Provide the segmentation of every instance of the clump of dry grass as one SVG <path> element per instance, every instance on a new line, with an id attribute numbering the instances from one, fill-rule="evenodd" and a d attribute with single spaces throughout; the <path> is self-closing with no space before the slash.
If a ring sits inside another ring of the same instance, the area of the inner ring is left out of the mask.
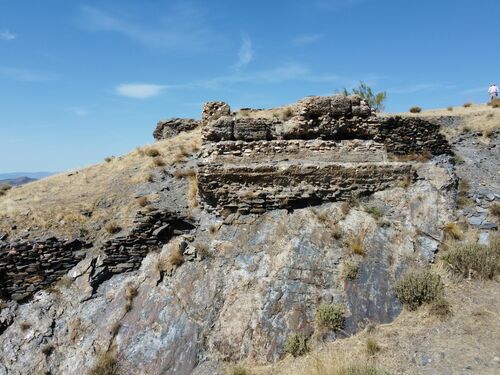
<path id="1" fill-rule="evenodd" d="M 111 157 L 107 157 L 103 160 L 108 163 L 112 161 L 115 157 L 113 156 L 109 156 Z"/>
<path id="2" fill-rule="evenodd" d="M 113 234 L 115 234 L 121 231 L 122 229 L 119 225 L 114 222 L 109 222 L 105 225 L 105 229 L 108 233 Z"/>
<path id="3" fill-rule="evenodd" d="M 196 175 L 192 175 L 188 177 L 188 203 L 190 208 L 195 208 L 199 205 L 197 197 L 198 197 L 198 187 Z"/>
<path id="4" fill-rule="evenodd" d="M 417 153 L 390 155 L 390 158 L 400 162 L 415 162 L 424 163 L 432 159 L 432 155 L 431 151 L 427 150 L 423 150 L 422 152 L 418 153 Z"/>
<path id="5" fill-rule="evenodd" d="M 463 244 L 451 249 L 442 255 L 441 258 L 453 272 L 465 278 L 470 278 L 493 279 L 500 271 L 500 236 L 496 235 L 491 238 L 489 246 L 472 243 Z"/>
<path id="6" fill-rule="evenodd" d="M 356 279 L 358 277 L 360 268 L 359 264 L 351 261 L 347 261 L 349 262 L 344 263 L 342 271 L 342 273 L 345 279 L 352 280 Z"/>
<path id="7" fill-rule="evenodd" d="M 188 177 L 192 177 L 196 176 L 196 170 L 194 169 L 189 169 L 187 170 L 176 170 L 173 174 L 173 175 L 176 179 L 180 179 Z"/>
<path id="8" fill-rule="evenodd" d="M 72 320 L 69 325 L 69 339 L 71 343 L 74 343 L 81 332 L 81 321 L 78 317 L 77 319 Z"/>
<path id="9" fill-rule="evenodd" d="M 358 357 L 353 358 L 352 356 L 343 355 L 341 356 L 330 353 L 317 356 L 312 356 L 308 358 L 304 369 L 299 373 L 302 375 L 388 375 L 390 374 L 372 363 Z"/>
<path id="10" fill-rule="evenodd" d="M 50 356 L 54 350 L 54 346 L 51 344 L 47 344 L 41 348 L 41 352 L 46 356 Z"/>
<path id="11" fill-rule="evenodd" d="M 331 228 L 331 233 L 334 239 L 339 240 L 343 237 L 344 233 L 342 229 L 339 225 L 335 224 L 333 224 L 329 227 Z"/>
<path id="12" fill-rule="evenodd" d="M 374 338 L 370 337 L 366 339 L 366 351 L 369 356 L 373 356 L 378 353 L 381 349 L 380 345 L 377 342 Z"/>
<path id="13" fill-rule="evenodd" d="M 89 371 L 87 375 L 119 375 L 119 368 L 117 359 L 115 354 L 111 352 L 101 352 L 97 357 L 92 367 Z"/>
<path id="14" fill-rule="evenodd" d="M 468 108 L 472 107 L 473 103 L 469 102 L 467 102 L 463 104 L 463 106 L 464 108 Z"/>
<path id="15" fill-rule="evenodd" d="M 439 298 L 443 298 L 444 292 L 444 285 L 441 280 L 440 276 L 427 270 L 414 270 L 408 272 L 396 282 L 395 286 L 396 294 L 399 300 L 407 307 L 411 310 L 415 310 L 424 303 L 430 303 L 435 301 Z"/>
<path id="16" fill-rule="evenodd" d="M 328 222 L 330 218 L 330 217 L 326 211 L 324 210 L 316 209 L 312 209 L 313 214 L 315 215 L 319 222 L 324 223 Z"/>
<path id="17" fill-rule="evenodd" d="M 464 178 L 461 178 L 459 182 L 458 188 L 457 199 L 457 206 L 458 208 L 462 208 L 467 206 L 471 204 L 471 200 L 468 197 L 468 193 L 470 189 L 470 184 L 468 180 Z"/>
<path id="18" fill-rule="evenodd" d="M 422 110 L 422 108 L 418 106 L 413 106 L 415 107 L 411 107 L 409 110 L 410 113 L 420 113 Z"/>
<path id="19" fill-rule="evenodd" d="M 149 205 L 150 202 L 146 196 L 143 196 L 136 199 L 137 204 L 141 207 L 145 207 Z"/>
<path id="20" fill-rule="evenodd" d="M 159 167 L 164 167 L 166 164 L 162 157 L 158 156 L 153 158 L 153 162 L 154 166 Z"/>
<path id="21" fill-rule="evenodd" d="M 288 107 L 284 109 L 281 114 L 281 119 L 284 121 L 286 121 L 290 119 L 294 114 L 292 108 Z"/>
<path id="22" fill-rule="evenodd" d="M 135 297 L 136 297 L 138 293 L 138 289 L 135 285 L 131 284 L 128 284 L 126 290 L 125 294 L 126 300 L 125 307 L 125 311 L 128 312 L 132 309 L 133 301 Z"/>
<path id="23" fill-rule="evenodd" d="M 453 107 L 452 106 L 448 106 L 447 109 L 447 110 L 451 112 L 452 110 L 453 112 Z"/>
<path id="24" fill-rule="evenodd" d="M 182 252 L 178 248 L 176 249 L 170 253 L 168 260 L 171 265 L 175 266 L 179 266 L 183 264 L 184 260 L 184 258 Z"/>
<path id="25" fill-rule="evenodd" d="M 150 147 L 145 150 L 144 149 L 144 154 L 150 157 L 157 157 L 161 155 L 160 151 L 156 148 L 152 147 Z"/>
<path id="26" fill-rule="evenodd" d="M 203 259 L 209 258 L 213 255 L 210 253 L 210 249 L 208 245 L 207 244 L 198 242 L 194 244 L 195 250 L 196 248 L 196 253 Z"/>
<path id="27" fill-rule="evenodd" d="M 365 209 L 366 212 L 372 216 L 375 220 L 379 220 L 383 215 L 381 209 L 375 206 L 366 206 Z"/>
<path id="28" fill-rule="evenodd" d="M 20 325 L 20 329 L 23 331 L 25 331 L 31 328 L 32 327 L 31 323 L 27 322 L 22 322 Z"/>
<path id="29" fill-rule="evenodd" d="M 489 210 L 490 214 L 491 214 L 497 218 L 500 218 L 500 204 L 496 202 L 494 202 L 489 208 Z"/>
<path id="30" fill-rule="evenodd" d="M 0 186 L 0 196 L 2 196 L 6 194 L 12 187 L 8 184 L 2 184 L 4 185 Z"/>
<path id="31" fill-rule="evenodd" d="M 347 243 L 352 253 L 358 255 L 364 256 L 365 254 L 364 240 L 365 240 L 367 229 L 363 227 L 364 228 L 361 228 L 357 234 L 353 234 L 348 238 Z"/>
<path id="32" fill-rule="evenodd" d="M 229 375 L 251 375 L 251 373 L 248 369 L 241 365 L 234 365 L 229 371 Z"/>
<path id="33" fill-rule="evenodd" d="M 445 319 L 447 317 L 451 315 L 451 306 L 449 302 L 444 298 L 442 297 L 437 299 L 433 302 L 430 305 L 429 311 L 432 315 L 436 316 L 441 319 Z"/>
<path id="34" fill-rule="evenodd" d="M 451 222 L 446 224 L 445 224 L 443 228 L 444 239 L 447 240 L 461 240 L 463 237 L 463 232 L 459 225 L 457 223 Z"/>

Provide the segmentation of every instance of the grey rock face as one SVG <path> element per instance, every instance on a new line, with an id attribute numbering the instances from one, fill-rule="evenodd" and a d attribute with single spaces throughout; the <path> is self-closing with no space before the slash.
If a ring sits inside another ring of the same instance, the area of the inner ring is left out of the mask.
<path id="1" fill-rule="evenodd" d="M 183 132 L 194 130 L 195 128 L 199 126 L 200 122 L 193 119 L 173 118 L 167 120 L 159 121 L 156 128 L 153 133 L 154 140 L 159 140 L 171 138 Z"/>

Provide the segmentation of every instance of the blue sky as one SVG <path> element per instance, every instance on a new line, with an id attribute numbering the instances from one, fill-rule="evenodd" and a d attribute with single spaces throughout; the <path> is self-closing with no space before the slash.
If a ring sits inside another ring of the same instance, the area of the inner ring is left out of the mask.
<path id="1" fill-rule="evenodd" d="M 403 111 L 414 105 L 431 108 L 462 104 L 466 101 L 485 102 L 488 83 L 500 80 L 499 68 L 500 52 L 498 37 L 500 1 L 432 0 L 411 1 L 387 0 L 163 1 L 102 0 L 98 1 L 38 0 L 0 0 L 0 172 L 49 170 L 60 171 L 102 161 L 105 156 L 122 154 L 152 140 L 151 135 L 157 120 L 170 117 L 199 117 L 203 101 L 225 100 L 234 108 L 244 107 L 263 108 L 289 103 L 307 95 L 325 95 L 344 87 L 351 88 L 361 79 L 376 89 L 388 92 L 386 111 Z"/>

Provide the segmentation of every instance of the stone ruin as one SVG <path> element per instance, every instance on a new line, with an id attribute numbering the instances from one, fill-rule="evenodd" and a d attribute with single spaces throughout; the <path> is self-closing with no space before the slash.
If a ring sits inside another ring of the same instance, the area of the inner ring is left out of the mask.
<path id="1" fill-rule="evenodd" d="M 415 179 L 416 173 L 411 163 L 395 161 L 390 157 L 414 154 L 437 155 L 451 153 L 449 145 L 439 131 L 439 126 L 416 117 L 380 116 L 373 112 L 369 105 L 358 96 L 335 95 L 324 97 L 307 97 L 293 105 L 282 109 L 281 119 L 277 112 L 270 116 L 259 116 L 259 110 L 245 115 L 231 112 L 229 106 L 222 102 L 211 102 L 206 104 L 202 115 L 202 156 L 198 165 L 198 187 L 200 196 L 205 203 L 224 215 L 237 212 L 243 214 L 258 213 L 281 208 L 293 209 L 318 204 L 327 201 L 349 200 L 354 196 L 367 195 Z"/>

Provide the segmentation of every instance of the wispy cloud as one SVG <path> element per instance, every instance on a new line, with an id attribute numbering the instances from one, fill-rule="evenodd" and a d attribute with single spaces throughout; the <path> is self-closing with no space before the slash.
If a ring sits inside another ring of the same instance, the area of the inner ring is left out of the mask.
<path id="1" fill-rule="evenodd" d="M 115 87 L 115 92 L 117 95 L 137 99 L 146 99 L 160 95 L 167 87 L 166 85 L 153 84 L 139 83 L 129 83 L 125 84 L 121 84 Z"/>
<path id="2" fill-rule="evenodd" d="M 301 46 L 314 43 L 317 42 L 324 37 L 324 34 L 323 34 L 317 33 L 319 34 L 304 34 L 297 37 L 292 40 L 292 44 L 297 46 Z"/>
<path id="3" fill-rule="evenodd" d="M 0 32 L 0 40 L 5 41 L 11 41 L 17 38 L 17 34 L 13 33 L 8 30 L 3 30 L 5 31 Z"/>
<path id="4" fill-rule="evenodd" d="M 238 62 L 234 66 L 234 70 L 240 70 L 246 67 L 253 59 L 254 53 L 251 40 L 249 36 L 245 34 L 243 34 L 240 48 L 238 52 Z"/>
<path id="5" fill-rule="evenodd" d="M 66 109 L 73 114 L 78 117 L 84 117 L 88 115 L 89 113 L 90 112 L 86 109 L 81 107 L 70 107 Z"/>
<path id="6" fill-rule="evenodd" d="M 452 89 L 456 88 L 456 86 L 447 84 L 435 83 L 420 83 L 402 87 L 396 87 L 387 89 L 388 93 L 399 94 L 408 94 L 425 91 L 445 90 Z"/>
<path id="7" fill-rule="evenodd" d="M 121 35 L 147 47 L 171 51 L 182 51 L 205 50 L 213 47 L 218 39 L 215 33 L 206 23 L 206 18 L 201 10 L 192 6 L 183 5 L 167 10 L 168 18 L 153 17 L 143 20 L 134 19 L 131 14 L 125 14 L 114 11 L 108 11 L 92 6 L 84 6 L 80 8 L 81 12 L 80 23 L 86 30 L 97 32 L 107 32 Z"/>
<path id="8" fill-rule="evenodd" d="M 41 73 L 25 69 L 18 68 L 0 67 L 0 78 L 8 79 L 25 82 L 40 82 L 53 81 L 58 78 L 54 75 Z"/>

